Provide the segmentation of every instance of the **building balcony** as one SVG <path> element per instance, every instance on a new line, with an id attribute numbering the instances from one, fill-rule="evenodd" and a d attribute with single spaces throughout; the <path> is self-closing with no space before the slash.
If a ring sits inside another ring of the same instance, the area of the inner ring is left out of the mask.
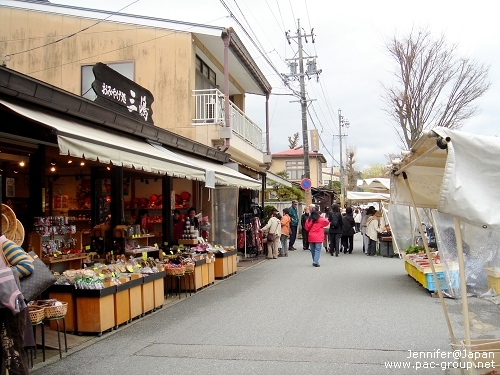
<path id="1" fill-rule="evenodd" d="M 193 90 L 193 95 L 195 99 L 195 117 L 192 121 L 192 125 L 212 125 L 217 124 L 221 126 L 220 138 L 232 138 L 236 136 L 252 146 L 259 151 L 263 153 L 266 149 L 265 144 L 265 140 L 262 129 L 257 125 L 243 112 L 233 103 L 229 101 L 229 116 L 231 133 L 232 137 L 228 137 L 225 117 L 224 104 L 224 94 L 217 89 L 206 89 L 202 90 Z"/>

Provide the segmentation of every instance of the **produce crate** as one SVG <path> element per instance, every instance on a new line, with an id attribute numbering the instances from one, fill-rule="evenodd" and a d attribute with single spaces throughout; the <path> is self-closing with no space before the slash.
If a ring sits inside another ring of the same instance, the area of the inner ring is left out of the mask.
<path id="1" fill-rule="evenodd" d="M 451 288 L 459 288 L 459 275 L 458 270 L 450 270 L 447 276 L 445 272 L 436 272 L 437 277 L 441 287 L 441 289 L 445 290 L 449 289 L 451 283 Z M 426 273 L 425 275 L 426 281 L 425 279 L 425 284 L 421 284 L 430 291 L 436 291 L 437 287 L 434 281 L 433 273 Z M 449 276 L 449 281 L 448 279 Z"/>

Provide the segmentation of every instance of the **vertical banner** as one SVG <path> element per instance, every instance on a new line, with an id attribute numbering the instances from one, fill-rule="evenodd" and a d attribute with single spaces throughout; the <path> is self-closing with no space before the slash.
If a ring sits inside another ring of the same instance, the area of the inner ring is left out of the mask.
<path id="1" fill-rule="evenodd" d="M 319 150 L 319 141 L 318 132 L 315 128 L 314 130 L 310 130 L 310 150 L 316 152 L 320 151 Z"/>

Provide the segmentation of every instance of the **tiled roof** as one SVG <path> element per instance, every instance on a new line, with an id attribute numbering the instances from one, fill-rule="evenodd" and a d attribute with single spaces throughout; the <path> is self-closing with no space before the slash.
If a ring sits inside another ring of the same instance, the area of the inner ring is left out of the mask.
<path id="1" fill-rule="evenodd" d="M 299 148 L 289 149 L 275 153 L 272 154 L 272 157 L 302 157 L 304 156 L 304 151 L 302 147 L 297 147 Z M 323 158 L 324 160 L 324 155 L 321 153 L 313 151 L 309 151 L 309 156 L 312 157 Z"/>

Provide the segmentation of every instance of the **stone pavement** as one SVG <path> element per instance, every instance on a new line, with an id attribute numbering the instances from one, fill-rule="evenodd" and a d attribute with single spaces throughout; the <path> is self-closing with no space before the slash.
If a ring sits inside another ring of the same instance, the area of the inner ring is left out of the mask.
<path id="1" fill-rule="evenodd" d="M 70 351 L 62 360 L 57 357 L 35 366 L 34 375 L 68 375 L 118 373 L 122 375 L 163 374 L 287 374 L 459 374 L 458 370 L 415 369 L 415 359 L 408 363 L 411 368 L 389 368 L 389 362 L 406 362 L 409 352 L 450 352 L 450 338 L 439 299 L 435 298 L 405 273 L 403 260 L 396 258 L 368 257 L 361 253 L 361 241 L 356 237 L 354 253 L 331 257 L 323 250 L 319 268 L 312 267 L 310 251 L 297 250 L 289 253 L 289 257 L 260 262 L 191 296 L 171 303 L 142 319 L 93 339 Z M 474 337 L 498 337 L 500 322 L 497 304 L 474 297 L 469 303 L 475 326 Z M 460 301 L 448 299 L 446 302 L 457 338 L 463 339 L 463 326 Z M 421 365 L 442 359 L 420 359 Z"/>

